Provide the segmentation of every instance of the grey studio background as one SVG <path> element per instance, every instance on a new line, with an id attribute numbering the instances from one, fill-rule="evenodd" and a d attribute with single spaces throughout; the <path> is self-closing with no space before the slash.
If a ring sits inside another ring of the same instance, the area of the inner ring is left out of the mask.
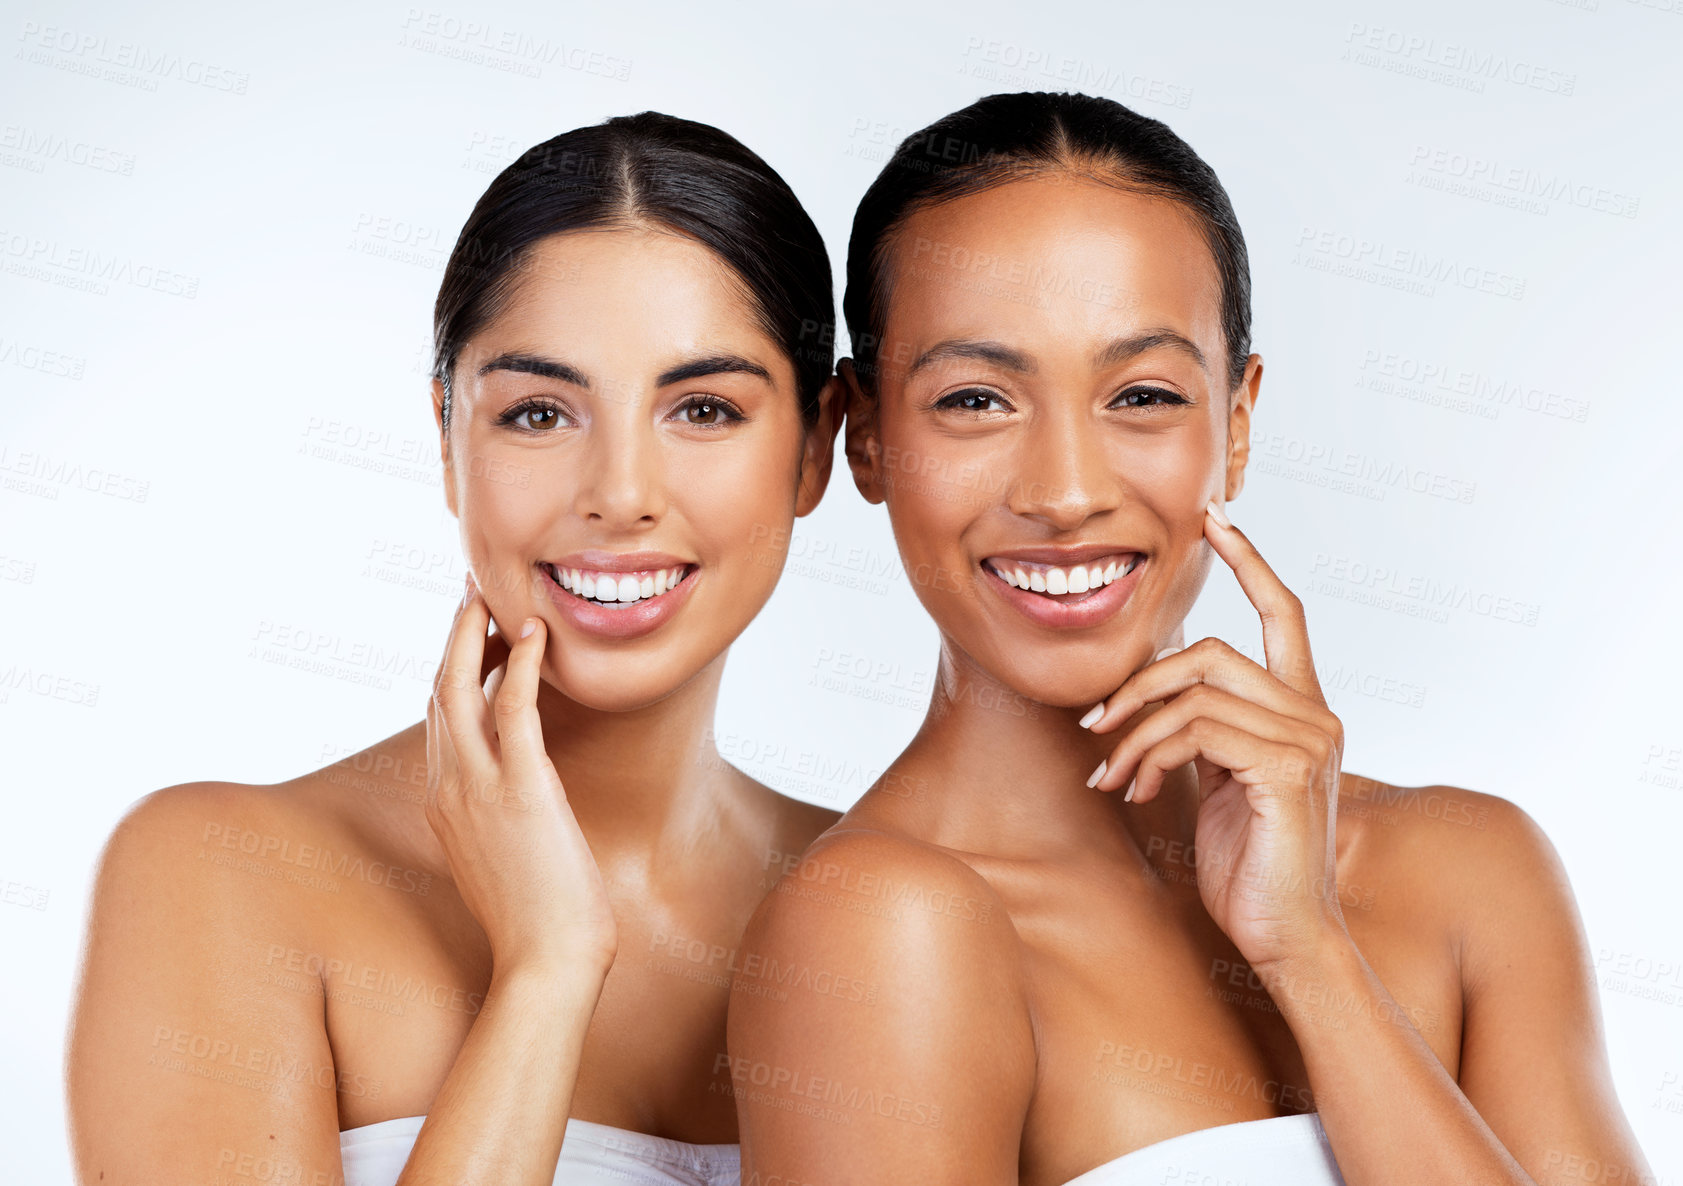
<path id="1" fill-rule="evenodd" d="M 853 206 L 900 137 L 983 93 L 1073 88 L 1108 95 L 1168 122 L 1215 166 L 1232 195 L 1252 252 L 1257 348 L 1267 360 L 1247 489 L 1228 509 L 1305 602 L 1322 681 L 1349 734 L 1346 769 L 1404 785 L 1450 783 L 1510 797 L 1540 821 L 1567 863 L 1592 941 L 1619 1095 L 1662 1182 L 1683 1182 L 1683 935 L 1674 907 L 1683 800 L 1678 395 L 1683 0 L 1164 4 L 582 5 L 451 0 L 234 9 L 208 4 L 7 3 L 0 7 L 0 614 L 0 775 L 1 1143 L 9 1181 L 67 1181 L 60 1053 L 87 893 L 98 849 L 128 804 L 155 788 L 204 778 L 270 783 L 322 766 L 418 720 L 463 576 L 455 523 L 445 511 L 426 386 L 431 303 L 456 233 L 489 179 L 526 146 L 578 125 L 650 107 L 718 124 L 767 158 L 801 195 L 830 244 L 839 281 Z M 840 468 L 820 509 L 799 525 L 779 591 L 732 652 L 716 729 L 720 753 L 783 791 L 844 808 L 916 730 L 934 676 L 935 636 L 900 569 L 884 511 L 864 504 Z M 1219 562 L 1186 636 L 1218 635 L 1259 657 L 1258 619 Z"/>

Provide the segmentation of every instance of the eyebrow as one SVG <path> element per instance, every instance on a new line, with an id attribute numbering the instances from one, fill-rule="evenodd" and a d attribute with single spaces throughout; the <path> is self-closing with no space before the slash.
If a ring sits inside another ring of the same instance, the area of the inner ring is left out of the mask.
<path id="1" fill-rule="evenodd" d="M 588 390 L 592 387 L 588 377 L 578 369 L 562 361 L 526 353 L 504 353 L 485 363 L 477 372 L 481 376 L 500 370 L 546 377 Z M 738 373 L 756 376 L 770 384 L 774 381 L 765 367 L 737 355 L 717 354 L 691 360 L 669 368 L 657 377 L 657 386 L 665 386 L 717 374 Z"/>
<path id="2" fill-rule="evenodd" d="M 772 385 L 772 377 L 766 368 L 738 355 L 718 354 L 695 359 L 670 368 L 660 374 L 657 379 L 657 386 L 665 386 L 711 375 L 737 373 L 755 376 Z"/>
<path id="3" fill-rule="evenodd" d="M 1034 361 L 1022 352 L 995 341 L 967 339 L 951 339 L 936 344 L 925 351 L 909 366 L 907 373 L 908 377 L 938 362 L 950 359 L 969 359 L 991 363 L 1004 369 L 1026 374 L 1034 373 L 1037 367 Z"/>
<path id="4" fill-rule="evenodd" d="M 546 377 L 587 389 L 591 386 L 589 380 L 581 371 L 561 361 L 536 355 L 520 353 L 505 353 L 492 359 L 479 368 L 477 374 L 481 377 L 498 370 L 503 370 Z"/>
<path id="5" fill-rule="evenodd" d="M 1197 345 L 1183 335 L 1168 329 L 1155 329 L 1129 337 L 1117 339 L 1096 353 L 1094 363 L 1096 367 L 1106 367 L 1119 365 L 1151 350 L 1168 348 L 1187 356 L 1202 369 L 1208 369 L 1205 355 Z"/>

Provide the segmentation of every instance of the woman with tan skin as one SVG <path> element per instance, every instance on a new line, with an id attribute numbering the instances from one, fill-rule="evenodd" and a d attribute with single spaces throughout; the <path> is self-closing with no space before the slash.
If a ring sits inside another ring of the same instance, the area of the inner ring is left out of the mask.
<path id="1" fill-rule="evenodd" d="M 781 177 L 735 140 L 707 126 L 647 112 L 567 133 L 532 149 L 494 181 L 463 229 L 437 300 L 434 411 L 440 428 L 446 498 L 471 569 L 424 720 L 337 765 L 273 787 L 197 782 L 150 794 L 117 827 L 100 865 L 69 1047 L 70 1117 L 82 1183 L 300 1184 L 737 1182 L 736 1120 L 722 1064 L 730 950 L 766 886 L 769 855 L 802 848 L 837 816 L 776 794 L 720 760 L 710 738 L 727 649 L 770 596 L 784 557 L 772 546 L 823 494 L 839 417 L 825 327 L 834 315 L 823 241 Z"/>
<path id="2" fill-rule="evenodd" d="M 1610 1084 L 1587 945 L 1561 865 L 1541 831 L 1512 803 L 1457 787 L 1397 788 L 1341 770 L 1343 730 L 1318 688 L 1302 606 L 1223 508 L 1242 489 L 1263 361 L 1249 350 L 1249 287 L 1243 239 L 1215 174 L 1169 129 L 1109 101 L 1075 95 L 993 95 L 907 139 L 861 204 L 850 245 L 846 314 L 854 341 L 846 449 L 860 491 L 887 507 L 906 571 L 942 574 L 916 586 L 941 635 L 940 676 L 924 726 L 882 779 L 785 874 L 750 922 L 739 959 L 851 974 L 873 986 L 870 1002 L 735 995 L 728 1032 L 746 1181 L 977 1186 L 1164 1183 L 1330 1184 L 1650 1181 Z M 1184 646 L 1183 619 L 1218 561 L 1259 611 L 1266 657 L 1257 663 L 1212 637 Z"/>

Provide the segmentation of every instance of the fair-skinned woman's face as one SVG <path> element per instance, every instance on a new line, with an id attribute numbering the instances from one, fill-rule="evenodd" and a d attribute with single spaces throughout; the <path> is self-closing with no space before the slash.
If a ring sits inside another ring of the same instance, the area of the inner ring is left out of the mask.
<path id="1" fill-rule="evenodd" d="M 505 309 L 462 348 L 454 369 L 444 460 L 446 501 L 459 520 L 465 554 L 501 632 L 518 631 L 527 616 L 541 616 L 549 628 L 542 676 L 567 697 L 597 709 L 624 710 L 651 704 L 679 687 L 723 654 L 767 600 L 780 573 L 792 520 L 815 507 L 827 477 L 834 427 L 827 407 L 811 431 L 802 424 L 792 362 L 762 328 L 739 280 L 711 250 L 688 238 L 653 227 L 560 233 L 538 242 Z M 443 390 L 434 382 L 435 418 Z"/>
<path id="2" fill-rule="evenodd" d="M 898 228 L 888 262 L 889 293 L 875 396 L 852 392 L 847 449 L 860 489 L 870 501 L 886 501 L 903 565 L 954 655 L 1025 698 L 1056 706 L 1089 708 L 1174 638 L 1205 580 L 1212 558 L 1204 537 L 1205 504 L 1238 495 L 1262 360 L 1253 354 L 1230 408 L 1218 273 L 1200 228 L 1180 204 L 1062 175 L 1014 182 L 918 211 Z"/>

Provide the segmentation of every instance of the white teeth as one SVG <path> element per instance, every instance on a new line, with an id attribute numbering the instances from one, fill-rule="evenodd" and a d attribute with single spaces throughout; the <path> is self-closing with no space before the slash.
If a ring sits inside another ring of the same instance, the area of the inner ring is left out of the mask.
<path id="1" fill-rule="evenodd" d="M 1049 565 L 1027 568 L 1020 564 L 1007 568 L 1004 561 L 990 559 L 989 564 L 1000 578 L 1013 587 L 1057 596 L 1095 591 L 1130 573 L 1140 560 L 1138 553 L 1124 558 L 1111 558 L 1104 564 L 1076 565 L 1064 568 Z"/>
<path id="2" fill-rule="evenodd" d="M 581 597 L 605 603 L 627 604 L 661 595 L 679 584 L 684 572 L 684 566 L 635 575 L 562 568 L 551 565 L 551 572 L 560 586 Z"/>

